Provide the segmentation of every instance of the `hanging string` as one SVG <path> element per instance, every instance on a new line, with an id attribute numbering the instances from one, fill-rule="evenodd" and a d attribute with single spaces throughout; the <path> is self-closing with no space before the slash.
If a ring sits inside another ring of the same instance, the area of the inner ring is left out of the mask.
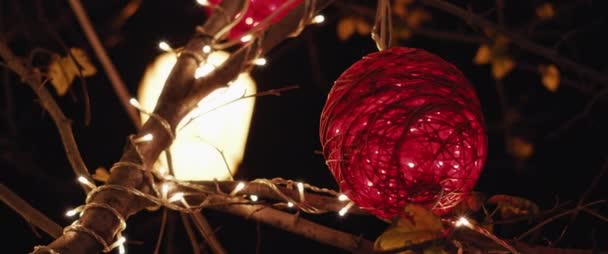
<path id="1" fill-rule="evenodd" d="M 390 0 L 378 0 L 377 4 L 377 8 L 375 20 L 371 35 L 372 39 L 376 42 L 376 45 L 379 51 L 389 48 L 391 43 L 392 22 Z"/>

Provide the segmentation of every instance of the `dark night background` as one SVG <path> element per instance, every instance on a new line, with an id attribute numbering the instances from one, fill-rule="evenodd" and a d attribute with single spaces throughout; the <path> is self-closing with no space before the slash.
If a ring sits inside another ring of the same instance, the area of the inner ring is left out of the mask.
<path id="1" fill-rule="evenodd" d="M 534 145 L 534 154 L 526 160 L 517 160 L 506 151 L 501 108 L 489 66 L 473 65 L 472 60 L 479 45 L 441 40 L 415 35 L 411 39 L 402 41 L 400 45 L 423 48 L 435 53 L 459 67 L 471 81 L 479 95 L 488 127 L 489 153 L 486 166 L 476 189 L 487 194 L 507 194 L 525 197 L 538 203 L 542 209 L 550 209 L 558 200 L 576 202 L 607 159 L 608 97 L 600 98 L 585 117 L 554 137 L 547 136 L 583 109 L 594 93 L 607 84 L 589 85 L 595 90 L 589 95 L 563 85 L 556 93 L 548 92 L 540 83 L 539 74 L 517 69 L 504 80 L 505 90 L 509 104 L 520 114 L 511 131 L 516 135 L 523 137 Z M 332 83 L 342 71 L 366 54 L 376 50 L 374 42 L 367 36 L 356 35 L 343 42 L 336 37 L 336 22 L 348 13 L 334 5 L 323 12 L 327 19 L 323 25 L 309 27 L 297 38 L 287 40 L 267 55 L 268 66 L 254 68 L 253 73 L 260 91 L 297 84 L 302 88 L 277 97 L 262 97 L 257 100 L 245 158 L 236 178 L 243 179 L 280 177 L 302 181 L 319 186 L 337 188 L 317 149 L 321 150 L 318 134 L 320 112 Z M 2 83 L 0 139 L 0 180 L 63 227 L 72 221 L 62 216 L 68 208 L 80 205 L 85 198 L 69 167 L 55 127 L 37 103 L 32 92 L 4 69 L 0 69 Z M 99 73 L 86 80 L 91 103 L 91 125 L 85 126 L 81 84 L 76 81 L 68 95 L 58 99 L 67 116 L 72 119 L 76 138 L 87 166 L 92 170 L 100 166 L 108 168 L 120 157 L 126 138 L 134 129 L 65 1 L 18 1 L 1 0 L 1 32 L 21 27 L 23 48 L 41 46 L 56 51 L 62 51 L 51 32 L 56 31 L 67 46 L 84 48 L 95 61 Z M 100 36 L 106 41 L 110 56 L 133 95 L 144 70 L 159 52 L 157 45 L 160 40 L 167 40 L 171 45 L 181 46 L 188 40 L 195 26 L 205 20 L 204 11 L 193 1 L 144 1 L 134 15 L 118 28 L 112 28 L 112 23 L 126 1 L 108 0 L 104 1 L 83 1 Z M 532 38 L 549 47 L 572 28 L 584 27 L 565 43 L 562 54 L 608 75 L 606 40 L 599 37 L 607 30 L 604 6 L 598 1 L 560 1 L 575 6 L 560 21 L 539 24 L 535 31 L 547 32 Z M 215 212 L 205 212 L 218 233 L 220 240 L 230 253 L 255 253 L 257 239 L 261 240 L 260 253 L 335 253 L 340 251 L 265 225 L 260 225 L 261 235 L 257 233 L 256 222 Z M 4 236 L 3 253 L 26 253 L 35 245 L 49 243 L 50 237 L 38 238 L 24 220 L 3 204 L 0 211 Z M 582 213 L 570 226 L 559 247 L 607 249 L 608 228 L 606 223 Z M 131 218 L 125 234 L 132 243 L 127 246 L 128 253 L 150 253 L 157 239 L 160 213 L 143 212 Z M 387 225 L 371 217 L 349 216 L 340 219 L 335 213 L 321 216 L 304 216 L 326 225 L 374 239 Z M 172 215 L 169 221 L 173 222 L 163 243 L 177 253 L 190 253 L 190 246 L 178 216 Z M 534 12 L 534 7 L 542 1 L 507 1 L 506 17 L 514 27 L 520 27 Z M 462 20 L 430 8 L 433 16 L 430 26 L 458 32 L 475 33 Z M 545 239 L 556 239 L 570 219 L 566 217 L 547 226 L 534 243 L 545 244 Z M 503 238 L 516 236 L 535 224 L 522 224 L 496 229 Z M 588 201 L 606 198 L 608 178 L 604 177 L 590 196 Z M 515 57 L 531 64 L 545 64 L 549 62 L 522 51 L 515 51 Z M 471 1 L 477 11 L 489 8 L 493 1 Z M 585 83 L 584 79 L 570 73 L 562 72 L 565 77 Z M 372 7 L 372 1 L 352 1 Z M 596 210 L 602 214 L 608 213 L 605 205 Z"/>

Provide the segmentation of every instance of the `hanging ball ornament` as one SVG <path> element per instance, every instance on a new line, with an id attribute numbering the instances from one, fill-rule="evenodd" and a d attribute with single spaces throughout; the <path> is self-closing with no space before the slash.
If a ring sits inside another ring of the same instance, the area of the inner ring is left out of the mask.
<path id="1" fill-rule="evenodd" d="M 326 162 L 342 191 L 357 205 L 373 214 L 386 219 L 399 215 L 406 204 L 411 203 L 422 205 L 429 208 L 437 215 L 444 215 L 455 206 L 474 188 L 483 167 L 487 151 L 487 141 L 480 104 L 473 88 L 457 68 L 435 55 L 420 49 L 397 47 L 367 55 L 342 73 L 331 89 L 321 116 L 320 138 Z"/>
<path id="2" fill-rule="evenodd" d="M 230 31 L 228 35 L 229 39 L 238 39 L 265 20 L 268 17 L 279 10 L 284 4 L 289 4 L 269 20 L 271 24 L 278 23 L 289 11 L 293 9 L 304 0 L 290 0 L 281 0 L 249 0 L 249 4 L 242 19 L 238 13 L 236 18 L 240 18 L 240 22 L 235 25 Z M 209 2 L 215 6 L 217 6 L 224 0 L 209 0 Z"/>

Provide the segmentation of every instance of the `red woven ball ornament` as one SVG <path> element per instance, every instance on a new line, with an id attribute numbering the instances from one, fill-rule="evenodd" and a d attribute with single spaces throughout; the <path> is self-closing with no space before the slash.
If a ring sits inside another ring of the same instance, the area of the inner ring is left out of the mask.
<path id="1" fill-rule="evenodd" d="M 276 11 L 284 4 L 288 2 L 288 0 L 249 0 L 249 5 L 243 17 L 238 24 L 231 29 L 228 36 L 231 39 L 235 39 L 239 38 Z M 278 13 L 272 18 L 271 23 L 273 24 L 281 20 L 288 12 L 294 8 L 304 0 L 295 0 L 288 6 Z M 210 3 L 215 5 L 219 4 L 224 0 L 209 0 Z"/>
<path id="2" fill-rule="evenodd" d="M 435 55 L 421 49 L 403 48 L 392 48 L 367 55 L 349 68 L 338 78 L 330 92 L 321 116 L 320 138 L 327 164 L 343 192 L 358 206 L 382 218 L 390 218 L 400 214 L 406 203 L 420 204 L 432 209 L 435 214 L 443 215 L 460 202 L 474 187 L 484 165 L 487 149 L 487 141 L 480 104 L 473 88 L 457 68 Z"/>

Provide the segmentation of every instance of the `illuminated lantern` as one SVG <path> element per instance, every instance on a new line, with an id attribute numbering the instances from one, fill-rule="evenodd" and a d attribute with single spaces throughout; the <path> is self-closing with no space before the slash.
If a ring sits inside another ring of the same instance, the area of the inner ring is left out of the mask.
<path id="1" fill-rule="evenodd" d="M 249 0 L 249 5 L 244 15 L 241 19 L 239 23 L 234 26 L 230 31 L 228 37 L 232 39 L 238 39 L 269 16 L 277 11 L 281 6 L 290 0 Z M 275 15 L 269 24 L 273 24 L 279 21 L 291 10 L 304 0 L 294 0 L 291 4 Z M 208 2 L 215 5 L 221 4 L 222 0 L 209 0 Z"/>
<path id="2" fill-rule="evenodd" d="M 357 205 L 382 218 L 389 218 L 399 215 L 407 203 L 419 204 L 429 208 L 437 215 L 443 215 L 460 202 L 474 187 L 484 164 L 487 151 L 487 141 L 480 105 L 474 90 L 459 70 L 439 57 L 423 50 L 407 48 L 392 48 L 367 55 L 342 73 L 330 91 L 321 116 L 320 138 L 327 164 L 343 192 Z"/>
<path id="3" fill-rule="evenodd" d="M 243 73 L 227 87 L 218 89 L 199 102 L 198 107 L 185 117 L 177 126 L 176 138 L 170 149 L 175 178 L 179 180 L 223 180 L 230 179 L 231 175 L 235 173 L 243 157 L 253 109 L 255 97 L 249 97 L 243 100 L 238 98 L 256 93 L 256 87 L 254 82 L 248 74 Z M 138 98 L 142 108 L 150 112 L 153 110 L 167 78 L 176 60 L 175 53 L 164 53 L 157 58 L 154 63 L 147 68 L 139 88 Z M 210 54 L 207 62 L 200 69 L 208 69 L 221 64 L 228 57 L 228 53 L 216 51 Z M 161 155 L 155 166 L 155 170 L 166 171 L 168 167 L 165 155 Z M 148 119 L 147 115 L 141 113 L 142 123 Z"/>

